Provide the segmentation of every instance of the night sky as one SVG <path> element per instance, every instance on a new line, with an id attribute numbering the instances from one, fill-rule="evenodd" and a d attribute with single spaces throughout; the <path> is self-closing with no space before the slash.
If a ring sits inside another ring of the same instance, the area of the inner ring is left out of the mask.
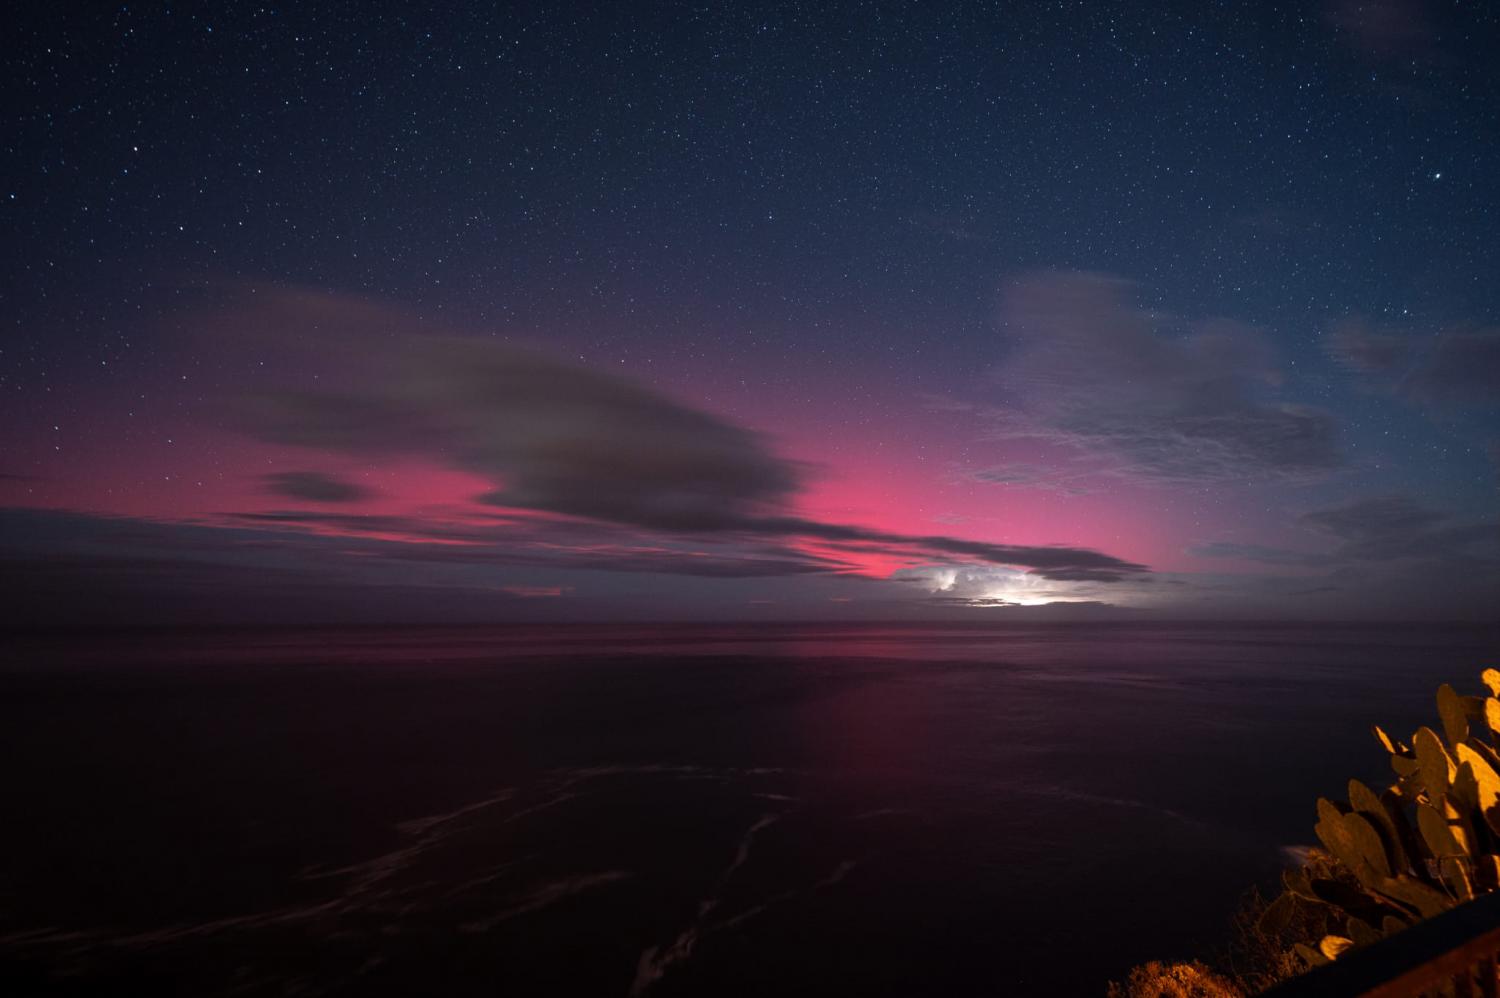
<path id="1" fill-rule="evenodd" d="M 1323 4 L 857 4 L 365 5 L 27 4 L 9 14 L 5 63 L 3 336 L 0 340 L 0 619 L 12 624 L 725 619 L 1028 619 L 1137 618 L 1494 619 L 1500 606 L 1500 15 L 1483 4 L 1348 1 Z"/>

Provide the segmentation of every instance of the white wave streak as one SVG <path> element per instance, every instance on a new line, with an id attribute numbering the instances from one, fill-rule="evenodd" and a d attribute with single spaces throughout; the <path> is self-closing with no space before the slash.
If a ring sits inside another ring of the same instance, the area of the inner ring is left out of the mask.
<path id="1" fill-rule="evenodd" d="M 695 920 L 666 945 L 648 947 L 641 955 L 629 994 L 632 998 L 644 994 L 673 966 L 690 958 L 696 946 L 704 937 L 717 932 L 733 929 L 772 908 L 816 890 L 833 886 L 841 882 L 856 865 L 854 861 L 843 861 L 832 872 L 805 888 L 785 891 L 732 915 L 711 922 L 707 919 L 720 905 L 722 892 L 736 873 L 748 860 L 752 844 L 757 834 L 777 820 L 780 815 L 768 814 L 758 819 L 740 838 L 733 860 L 720 875 L 710 896 L 700 903 Z"/>
<path id="2" fill-rule="evenodd" d="M 692 924 L 665 946 L 653 946 L 646 949 L 638 960 L 637 972 L 629 994 L 633 996 L 641 994 L 659 980 L 669 967 L 689 957 L 697 941 L 705 919 L 720 903 L 719 895 L 728 884 L 737 870 L 747 861 L 755 836 L 778 819 L 779 815 L 765 813 L 741 835 L 733 859 L 718 878 L 710 895 L 699 903 L 697 914 Z"/>
<path id="3" fill-rule="evenodd" d="M 543 908 L 587 890 L 629 878 L 631 874 L 625 871 L 606 871 L 601 873 L 577 875 L 544 885 L 496 913 L 483 919 L 464 923 L 459 926 L 460 930 L 467 933 L 480 933 L 489 931 L 506 920 Z"/>
<path id="4" fill-rule="evenodd" d="M 508 788 L 498 791 L 494 796 L 464 805 L 456 809 L 438 814 L 405 821 L 397 824 L 396 829 L 403 834 L 420 835 L 435 827 L 449 823 L 457 819 L 511 800 L 515 794 L 514 789 Z"/>
<path id="5" fill-rule="evenodd" d="M 320 872 L 312 876 L 319 878 L 349 875 L 352 879 L 342 893 L 341 900 L 352 901 L 366 897 L 387 881 L 413 866 L 419 858 L 464 827 L 456 823 L 481 811 L 510 801 L 516 792 L 508 788 L 490 797 L 471 803 L 450 811 L 401 822 L 396 827 L 400 834 L 413 837 L 408 844 L 363 862 Z"/>
<path id="6" fill-rule="evenodd" d="M 792 900 L 812 891 L 833 886 L 842 881 L 857 865 L 855 861 L 847 860 L 842 862 L 829 874 L 815 882 L 805 890 L 789 890 L 776 895 L 710 927 L 712 931 L 735 928 L 773 907 Z"/>
<path id="7" fill-rule="evenodd" d="M 414 868 L 421 858 L 470 826 L 474 815 L 513 800 L 517 792 L 509 788 L 446 812 L 403 821 L 395 827 L 401 835 L 410 839 L 399 847 L 359 863 L 303 873 L 303 880 L 349 877 L 338 894 L 327 900 L 189 924 L 180 923 L 143 931 L 118 933 L 107 930 L 81 930 L 39 929 L 0 936 L 0 946 L 28 948 L 57 947 L 77 953 L 97 945 L 125 948 L 141 948 L 184 941 L 234 930 L 249 930 L 296 924 L 382 910 L 381 905 L 434 886 L 428 883 L 399 889 L 389 885 L 392 879 Z M 494 917 L 500 919 L 531 910 L 587 887 L 618 879 L 626 874 L 613 872 L 569 878 L 523 897 Z M 550 798 L 508 814 L 496 825 L 505 825 L 578 796 L 564 790 Z M 450 890 L 446 897 L 500 878 L 515 862 L 495 866 L 489 874 Z M 409 912 L 413 905 L 402 905 L 396 910 Z"/>
<path id="8" fill-rule="evenodd" d="M 0 946 L 30 949 L 44 947 L 79 953 L 100 945 L 122 948 L 152 947 L 232 931 L 294 925 L 366 913 L 411 911 L 417 903 L 393 903 L 439 886 L 428 882 L 405 887 L 392 886 L 393 879 L 414 869 L 423 857 L 471 827 L 476 815 L 515 800 L 518 792 L 506 787 L 489 796 L 445 812 L 410 819 L 396 824 L 397 833 L 409 840 L 394 849 L 364 861 L 334 868 L 303 871 L 302 880 L 349 877 L 337 895 L 326 900 L 190 924 L 175 924 L 144 931 L 119 933 L 104 929 L 67 930 L 51 927 L 0 935 Z M 665 774 L 683 779 L 730 778 L 778 774 L 783 770 L 768 767 L 717 769 L 687 765 L 638 765 L 593 767 L 558 771 L 550 786 L 553 796 L 510 813 L 492 824 L 501 827 L 579 797 L 576 786 L 596 779 L 620 775 Z M 690 954 L 698 935 L 730 923 L 703 926 L 704 920 L 719 904 L 718 894 L 747 860 L 754 837 L 779 817 L 770 813 L 757 820 L 742 836 L 733 859 L 720 876 L 710 897 L 701 903 L 694 924 L 663 950 L 652 949 L 643 954 L 632 995 L 641 992 L 669 966 Z M 460 926 L 464 931 L 481 932 L 502 922 L 588 890 L 630 877 L 627 872 L 616 870 L 567 876 L 516 898 L 492 916 Z M 521 859 L 493 866 L 488 873 L 438 892 L 437 899 L 449 898 L 503 878 Z M 735 925 L 749 915 L 744 912 L 732 920 Z"/>
<path id="9" fill-rule="evenodd" d="M 1202 826 L 1208 824 L 1202 820 L 1168 808 L 1132 798 L 1120 798 L 1074 790 L 1060 786 L 1040 786 L 1020 785 L 1013 788 L 1019 792 L 1061 800 L 1073 801 L 1146 811 L 1189 825 Z"/>
<path id="10" fill-rule="evenodd" d="M 721 768 L 684 764 L 679 765 L 663 764 L 644 764 L 640 765 L 613 765 L 557 770 L 557 774 L 565 777 L 558 786 L 565 788 L 591 779 L 625 775 L 667 775 L 687 779 L 713 779 L 726 780 L 734 778 L 780 775 L 788 771 L 779 767 L 727 767 Z"/>

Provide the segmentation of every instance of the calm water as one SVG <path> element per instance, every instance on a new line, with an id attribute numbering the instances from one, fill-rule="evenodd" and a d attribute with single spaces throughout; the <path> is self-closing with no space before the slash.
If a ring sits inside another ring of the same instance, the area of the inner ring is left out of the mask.
<path id="1" fill-rule="evenodd" d="M 1285 847 L 1310 841 L 1315 797 L 1339 795 L 1348 776 L 1382 779 L 1385 764 L 1367 729 L 1374 720 L 1404 731 L 1431 718 L 1431 692 L 1444 678 L 1469 688 L 1500 650 L 1496 629 L 1094 625 L 990 628 L 855 626 L 359 630 L 12 639 L 0 647 L 0 772 L 7 816 L 0 830 L 0 984 L 5 994 L 300 995 L 1095 995 L 1133 963 L 1216 947 L 1242 890 L 1275 874 Z"/>

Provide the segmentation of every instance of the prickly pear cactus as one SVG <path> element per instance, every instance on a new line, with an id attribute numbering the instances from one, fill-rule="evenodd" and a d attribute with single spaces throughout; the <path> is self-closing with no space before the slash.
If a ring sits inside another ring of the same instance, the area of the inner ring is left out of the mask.
<path id="1" fill-rule="evenodd" d="M 1292 948 L 1308 965 L 1322 964 L 1500 886 L 1500 671 L 1486 668 L 1481 677 L 1489 695 L 1464 697 L 1446 683 L 1437 690 L 1437 709 L 1442 733 L 1426 726 L 1415 731 L 1409 744 L 1397 741 L 1377 726 L 1372 731 L 1389 756 L 1395 779 L 1380 794 L 1356 780 L 1350 782 L 1347 801 L 1318 800 L 1315 834 L 1346 876 L 1338 879 L 1313 878 L 1301 869 L 1285 871 L 1285 892 L 1266 909 L 1260 923 L 1263 932 L 1282 938 L 1301 905 L 1321 905 L 1345 925 L 1342 934 L 1330 933 L 1313 945 L 1298 941 Z"/>

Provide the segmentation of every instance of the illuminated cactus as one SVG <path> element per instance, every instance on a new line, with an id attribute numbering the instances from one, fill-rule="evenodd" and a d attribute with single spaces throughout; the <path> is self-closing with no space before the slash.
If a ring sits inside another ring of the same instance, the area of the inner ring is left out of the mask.
<path id="1" fill-rule="evenodd" d="M 1317 838 L 1337 865 L 1338 879 L 1312 878 L 1302 869 L 1285 871 L 1284 892 L 1261 915 L 1261 930 L 1281 938 L 1303 904 L 1321 906 L 1344 931 L 1327 933 L 1315 946 L 1299 941 L 1292 948 L 1307 965 L 1323 964 L 1483 893 L 1500 889 L 1500 758 L 1495 737 L 1500 730 L 1500 671 L 1488 669 L 1481 675 L 1489 696 L 1462 696 L 1446 683 L 1438 689 L 1437 704 L 1442 734 L 1426 726 L 1415 731 L 1410 745 L 1395 741 L 1377 725 L 1373 734 L 1389 756 L 1397 780 L 1380 795 L 1356 780 L 1350 782 L 1347 802 L 1318 801 Z"/>

